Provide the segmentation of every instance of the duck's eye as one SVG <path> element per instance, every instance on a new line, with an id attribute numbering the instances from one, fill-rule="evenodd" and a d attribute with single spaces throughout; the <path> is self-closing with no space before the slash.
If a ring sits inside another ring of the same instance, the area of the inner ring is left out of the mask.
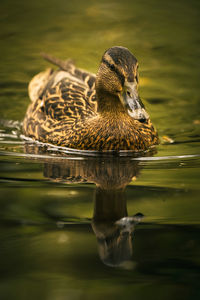
<path id="1" fill-rule="evenodd" d="M 110 64 L 110 68 L 113 72 L 115 70 L 115 66 L 112 64 Z"/>

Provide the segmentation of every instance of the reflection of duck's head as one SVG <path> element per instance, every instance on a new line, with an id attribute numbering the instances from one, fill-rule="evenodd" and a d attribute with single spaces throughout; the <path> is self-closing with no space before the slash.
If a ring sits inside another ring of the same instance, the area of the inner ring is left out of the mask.
<path id="1" fill-rule="evenodd" d="M 94 212 L 92 222 L 92 227 L 95 234 L 97 238 L 99 255 L 104 264 L 114 267 L 122 267 L 129 268 L 131 264 L 130 262 L 132 254 L 132 243 L 133 235 L 135 224 L 137 224 L 140 220 L 143 215 L 138 213 L 137 215 L 128 217 L 124 188 L 114 189 L 102 189 L 101 187 L 97 187 L 96 189 L 94 205 Z"/>
<path id="2" fill-rule="evenodd" d="M 132 242 L 134 227 L 134 225 L 132 225 L 131 229 L 127 230 L 125 228 L 121 229 L 117 223 L 106 223 L 98 224 L 93 222 L 92 225 L 94 231 L 97 238 L 99 255 L 104 264 L 114 267 L 121 266 L 123 267 L 123 265 L 130 261 L 132 254 Z"/>
<path id="3" fill-rule="evenodd" d="M 99 255 L 104 264 L 113 267 L 117 267 L 128 268 L 132 267 L 131 259 L 133 250 L 132 249 L 132 243 L 135 225 L 138 223 L 143 216 L 142 214 L 137 214 L 134 216 L 129 217 L 125 216 L 115 221 L 114 220 L 110 221 L 102 221 L 98 220 L 97 211 L 93 218 L 92 225 L 93 230 L 97 238 Z M 121 212 L 123 215 L 123 208 Z M 124 213 L 126 215 L 125 210 Z M 112 217 L 114 217 L 114 213 Z"/>

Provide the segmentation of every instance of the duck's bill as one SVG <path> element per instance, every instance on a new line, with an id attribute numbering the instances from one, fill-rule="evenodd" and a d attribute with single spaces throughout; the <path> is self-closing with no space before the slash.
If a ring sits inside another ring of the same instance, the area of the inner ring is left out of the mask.
<path id="1" fill-rule="evenodd" d="M 138 120 L 141 122 L 146 122 L 149 118 L 149 116 L 145 109 L 143 104 L 139 97 L 136 83 L 133 83 L 127 82 L 124 87 L 124 89 L 121 95 L 120 94 L 120 99 L 122 103 L 127 110 L 128 114 L 134 119 Z"/>

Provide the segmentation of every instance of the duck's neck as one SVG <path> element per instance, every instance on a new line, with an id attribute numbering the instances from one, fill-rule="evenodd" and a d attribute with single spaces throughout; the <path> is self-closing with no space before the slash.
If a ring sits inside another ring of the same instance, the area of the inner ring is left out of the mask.
<path id="1" fill-rule="evenodd" d="M 101 114 L 111 114 L 116 116 L 120 114 L 126 114 L 125 108 L 123 106 L 120 101 L 118 97 L 105 92 L 97 93 L 98 112 Z"/>

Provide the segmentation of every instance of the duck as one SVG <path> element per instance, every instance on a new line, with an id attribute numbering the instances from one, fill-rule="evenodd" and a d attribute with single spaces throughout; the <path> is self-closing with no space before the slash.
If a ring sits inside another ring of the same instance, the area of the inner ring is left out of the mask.
<path id="1" fill-rule="evenodd" d="M 60 67 L 56 69 L 49 68 L 33 77 L 29 84 L 28 91 L 31 102 L 28 108 L 23 121 L 23 132 L 25 136 L 37 141 L 78 150 L 106 151 L 113 150 L 113 151 L 130 150 L 134 152 L 145 151 L 159 143 L 158 134 L 152 123 L 138 92 L 139 77 L 138 72 L 138 62 L 134 55 L 126 48 L 121 46 L 114 46 L 105 51 L 100 62 L 99 68 L 96 75 L 76 67 L 72 60 L 62 61 L 49 55 L 43 57 Z"/>

